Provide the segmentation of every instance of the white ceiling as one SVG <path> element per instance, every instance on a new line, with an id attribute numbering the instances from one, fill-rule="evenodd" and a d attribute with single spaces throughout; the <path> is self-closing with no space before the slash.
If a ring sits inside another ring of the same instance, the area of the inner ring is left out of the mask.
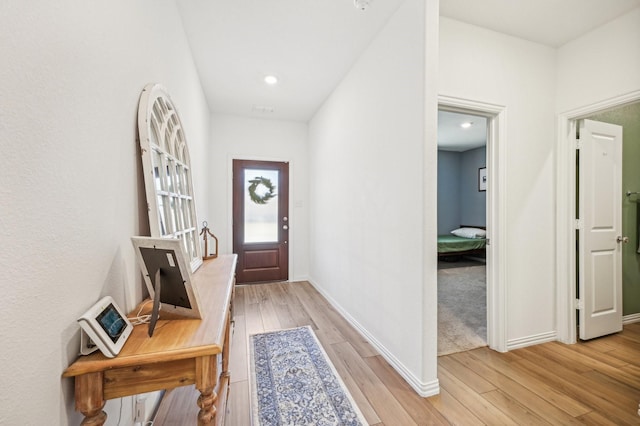
<path id="1" fill-rule="evenodd" d="M 177 0 L 186 32 L 209 106 L 215 112 L 301 121 L 308 121 L 341 80 L 356 60 L 404 0 L 376 0 L 367 11 L 356 9 L 352 0 Z M 263 77 L 269 74 L 277 75 L 279 83 L 272 87 L 264 84 Z M 273 112 L 251 112 L 254 106 L 272 108 Z"/>
<path id="2" fill-rule="evenodd" d="M 368 10 L 362 11 L 355 8 L 352 0 L 176 0 L 209 107 L 211 111 L 246 116 L 307 122 L 404 0 L 373 0 Z M 440 0 L 441 15 L 553 46 L 558 46 L 640 5 L 639 0 Z M 274 74 L 281 80 L 275 87 L 264 85 L 262 78 L 268 74 Z"/>
<path id="3" fill-rule="evenodd" d="M 444 16 L 553 47 L 558 47 L 603 24 L 639 6 L 640 0 L 452 0 L 440 0 L 440 15 Z"/>
<path id="4" fill-rule="evenodd" d="M 438 113 L 438 150 L 462 152 L 482 146 L 486 146 L 487 132 L 487 119 L 483 117 L 439 110 Z M 463 129 L 460 125 L 466 122 L 471 124 L 471 126 Z"/>

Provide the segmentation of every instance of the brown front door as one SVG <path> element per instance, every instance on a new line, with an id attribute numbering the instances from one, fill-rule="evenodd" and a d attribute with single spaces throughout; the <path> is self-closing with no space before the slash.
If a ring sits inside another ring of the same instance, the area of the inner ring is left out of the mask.
<path id="1" fill-rule="evenodd" d="M 288 279 L 288 231 L 289 227 L 288 208 L 288 162 L 278 162 L 243 160 L 233 160 L 233 250 L 238 256 L 237 274 L 236 278 L 238 283 L 247 283 L 273 281 L 283 281 Z"/>

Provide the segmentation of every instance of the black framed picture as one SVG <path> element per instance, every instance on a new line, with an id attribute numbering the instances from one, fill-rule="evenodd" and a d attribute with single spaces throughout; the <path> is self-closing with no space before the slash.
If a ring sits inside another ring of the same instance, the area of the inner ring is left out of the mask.
<path id="1" fill-rule="evenodd" d="M 487 174 L 486 167 L 484 167 L 478 169 L 478 188 L 479 192 L 486 191 L 487 187 Z"/>

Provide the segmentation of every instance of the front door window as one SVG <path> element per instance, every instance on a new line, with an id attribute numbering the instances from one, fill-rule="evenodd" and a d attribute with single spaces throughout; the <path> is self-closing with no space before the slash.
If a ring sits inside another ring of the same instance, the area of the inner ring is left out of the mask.
<path id="1" fill-rule="evenodd" d="M 245 191 L 244 228 L 244 243 L 277 242 L 279 226 L 278 225 L 278 189 L 276 185 L 279 175 L 278 170 L 252 169 L 246 169 L 244 172 Z"/>

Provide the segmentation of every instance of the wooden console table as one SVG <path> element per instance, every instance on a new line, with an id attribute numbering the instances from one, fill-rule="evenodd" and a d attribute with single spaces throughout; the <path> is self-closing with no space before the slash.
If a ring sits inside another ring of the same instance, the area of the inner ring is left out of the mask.
<path id="1" fill-rule="evenodd" d="M 171 318 L 162 311 L 152 338 L 148 336 L 147 324 L 136 326 L 119 355 L 114 358 L 107 358 L 99 352 L 86 356 L 82 356 L 64 371 L 63 377 L 75 377 L 75 393 L 76 409 L 85 415 L 82 426 L 102 426 L 108 417 L 103 410 L 106 400 L 148 392 L 179 387 L 194 384 L 200 393 L 197 403 L 200 408 L 197 425 L 223 425 L 229 387 L 229 377 L 228 364 L 231 310 L 235 280 L 236 255 L 222 255 L 215 259 L 204 261 L 203 265 L 194 273 L 192 282 L 199 294 L 202 319 Z M 135 308 L 133 316 L 139 311 Z"/>

